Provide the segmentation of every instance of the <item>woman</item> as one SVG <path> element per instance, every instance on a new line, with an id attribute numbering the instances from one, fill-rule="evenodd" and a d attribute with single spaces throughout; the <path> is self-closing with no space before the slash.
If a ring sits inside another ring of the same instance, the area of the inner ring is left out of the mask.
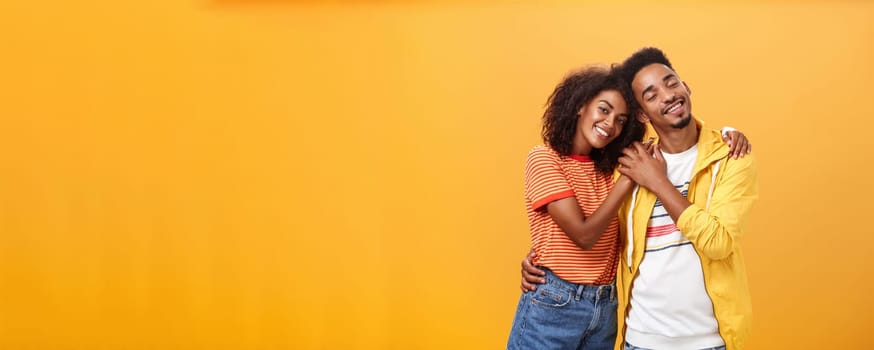
<path id="1" fill-rule="evenodd" d="M 525 196 L 533 249 L 536 253 L 533 263 L 543 267 L 546 283 L 534 293 L 524 293 L 520 298 L 508 343 L 508 349 L 607 349 L 614 345 L 616 329 L 616 303 L 613 283 L 619 249 L 617 211 L 622 199 L 632 190 L 633 182 L 621 175 L 614 184 L 612 174 L 623 148 L 642 136 L 644 127 L 630 112 L 626 101 L 634 99 L 627 87 L 610 69 L 593 66 L 571 74 L 557 86 L 548 100 L 544 114 L 542 135 L 546 146 L 538 146 L 529 152 L 525 169 Z"/>

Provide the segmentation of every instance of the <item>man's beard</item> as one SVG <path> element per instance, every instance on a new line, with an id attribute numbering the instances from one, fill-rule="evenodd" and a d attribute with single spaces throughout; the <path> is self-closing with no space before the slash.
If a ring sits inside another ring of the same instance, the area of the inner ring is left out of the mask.
<path id="1" fill-rule="evenodd" d="M 682 119 L 676 123 L 671 125 L 672 128 L 677 129 L 682 129 L 689 125 L 692 119 L 691 113 L 689 116 L 683 119 Z"/>

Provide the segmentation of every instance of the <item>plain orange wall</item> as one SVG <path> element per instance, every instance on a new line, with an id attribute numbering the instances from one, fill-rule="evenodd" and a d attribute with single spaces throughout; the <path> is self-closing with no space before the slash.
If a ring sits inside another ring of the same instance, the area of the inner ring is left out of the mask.
<path id="1" fill-rule="evenodd" d="M 0 4 L 0 121 L 0 349 L 494 349 L 503 347 L 518 296 L 518 264 L 529 246 L 520 184 L 525 153 L 539 141 L 539 118 L 546 96 L 566 72 L 583 64 L 618 61 L 645 44 L 663 47 L 693 91 L 696 115 L 712 126 L 733 125 L 750 136 L 759 161 L 761 194 L 745 244 L 755 309 L 755 328 L 749 349 L 845 349 L 866 347 L 874 313 L 871 248 L 874 243 L 869 202 L 874 120 L 869 112 L 874 74 L 874 5 L 862 2 L 698 4 L 675 2 L 664 5 L 550 2 L 545 5 L 454 1 L 374 2 L 191 1 L 179 0 L 43 2 L 7 1 Z"/>

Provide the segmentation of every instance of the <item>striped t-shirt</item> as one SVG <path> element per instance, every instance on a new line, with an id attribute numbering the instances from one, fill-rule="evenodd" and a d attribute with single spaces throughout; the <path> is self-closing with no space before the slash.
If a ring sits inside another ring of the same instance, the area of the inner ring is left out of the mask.
<path id="1" fill-rule="evenodd" d="M 553 220 L 546 209 L 546 205 L 554 201 L 574 196 L 586 218 L 590 217 L 606 198 L 613 186 L 612 176 L 597 171 L 592 160 L 586 156 L 561 156 L 549 147 L 538 146 L 529 151 L 525 169 L 525 201 L 533 249 L 537 252 L 533 264 L 548 268 L 559 277 L 572 283 L 601 285 L 612 283 L 615 277 L 618 254 L 618 220 L 614 218 L 591 250 L 584 250 L 578 247 L 560 228 Z"/>

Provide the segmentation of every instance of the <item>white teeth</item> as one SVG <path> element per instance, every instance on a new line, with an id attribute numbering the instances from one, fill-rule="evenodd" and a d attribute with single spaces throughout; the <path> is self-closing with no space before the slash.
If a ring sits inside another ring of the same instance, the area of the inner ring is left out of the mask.
<path id="1" fill-rule="evenodd" d="M 598 127 L 594 127 L 595 131 L 602 136 L 607 137 L 609 134 L 605 131 L 602 129 Z"/>
<path id="2" fill-rule="evenodd" d="M 674 112 L 676 110 L 683 105 L 681 101 L 680 103 L 678 103 L 669 109 L 667 112 L 668 113 Z"/>

